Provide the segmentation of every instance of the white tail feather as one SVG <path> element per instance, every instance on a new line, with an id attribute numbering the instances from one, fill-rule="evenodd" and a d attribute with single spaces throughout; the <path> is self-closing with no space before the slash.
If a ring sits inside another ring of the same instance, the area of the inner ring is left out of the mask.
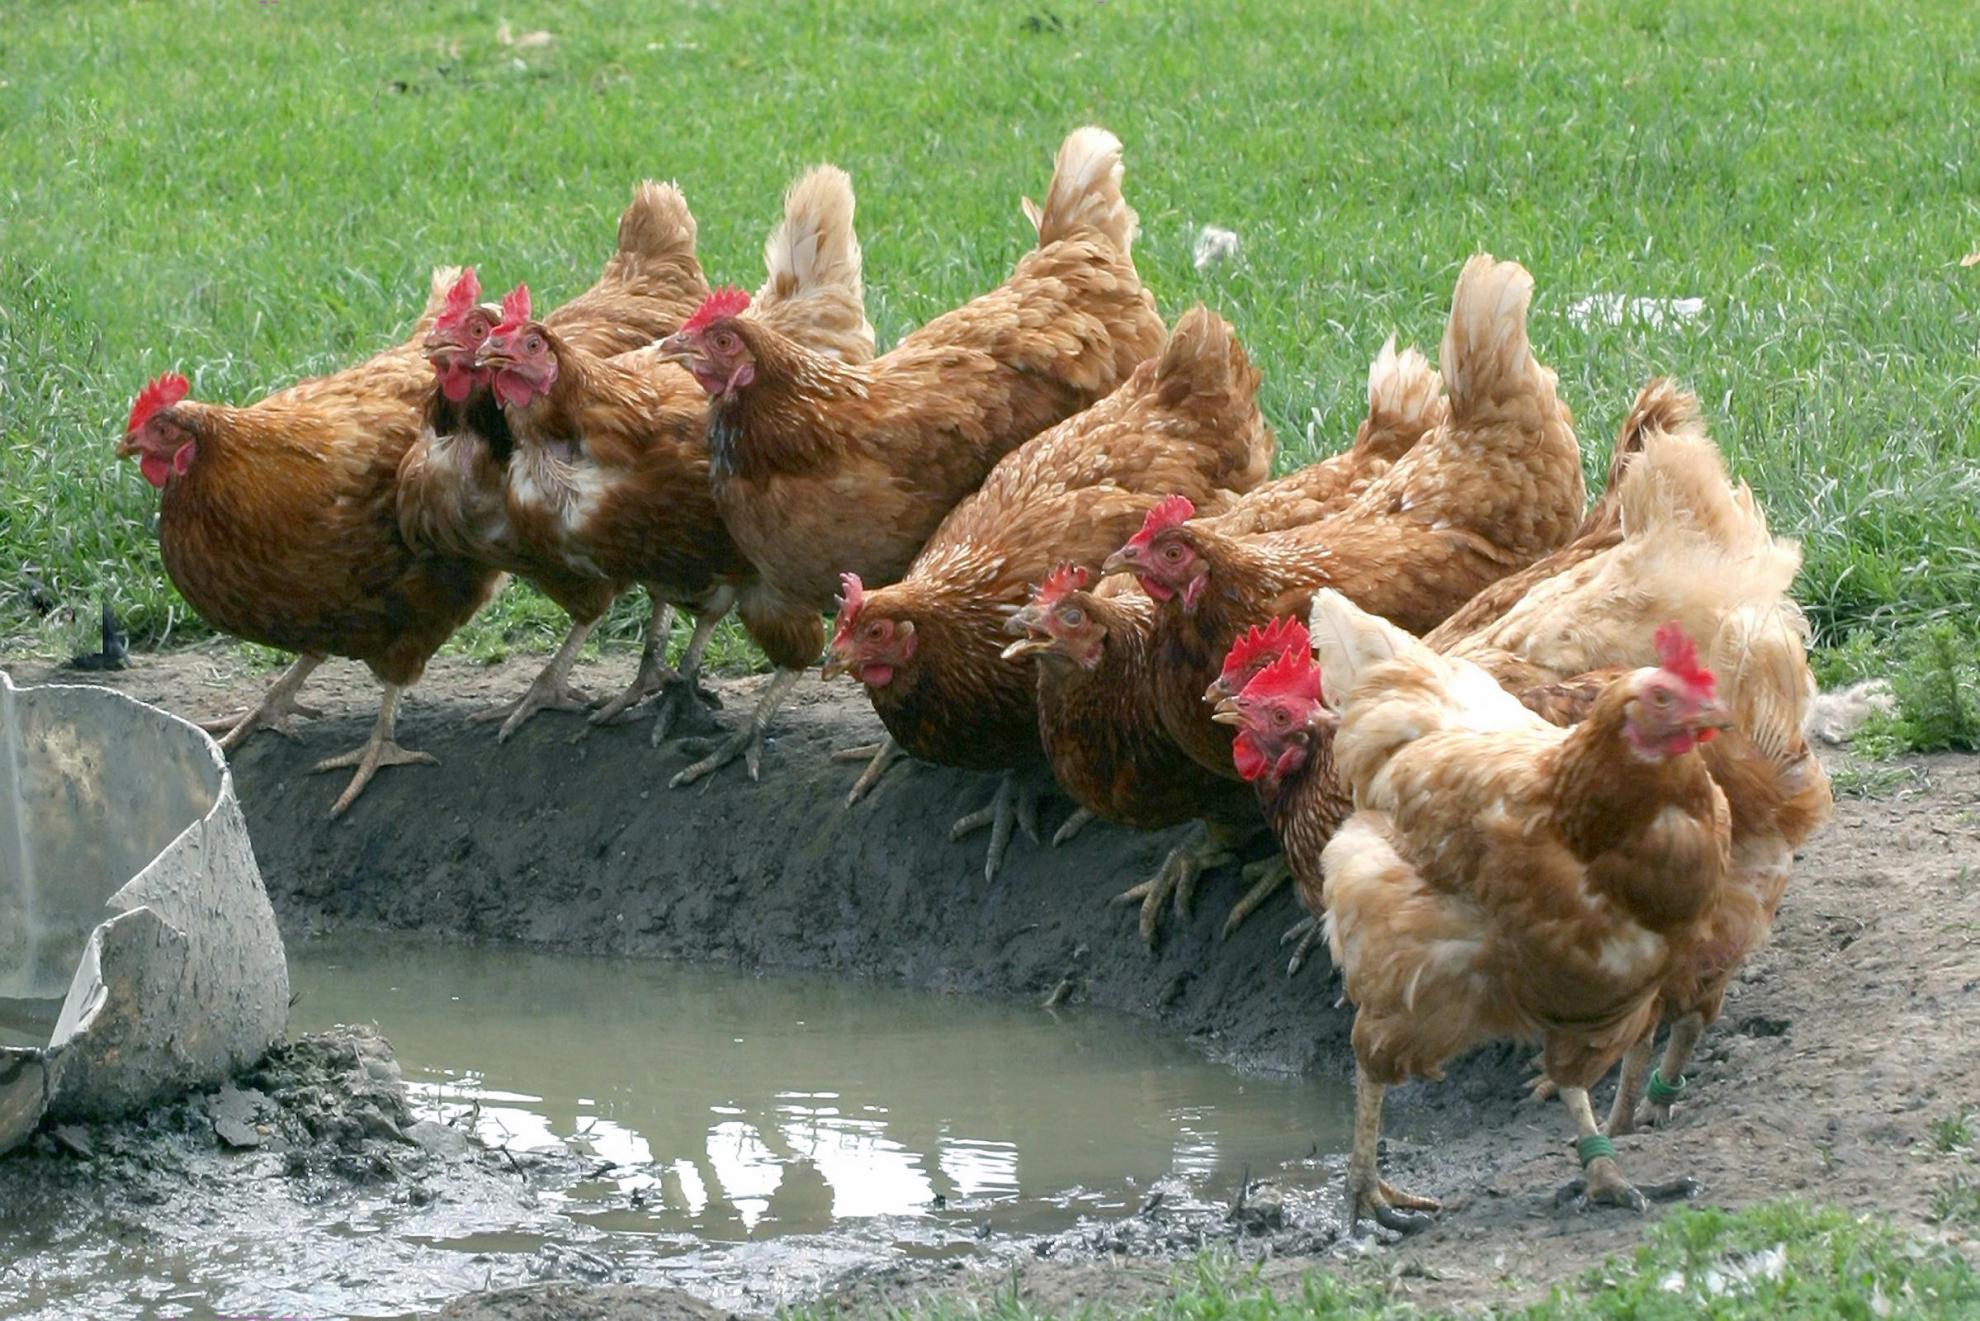
<path id="1" fill-rule="evenodd" d="M 1049 191 L 1042 208 L 1023 198 L 1024 209 L 1037 231 L 1039 247 L 1066 239 L 1076 229 L 1085 228 L 1099 232 L 1125 254 L 1129 252 L 1138 227 L 1138 216 L 1125 200 L 1121 187 L 1124 170 L 1120 140 L 1105 129 L 1089 126 L 1070 133 L 1059 150 Z"/>

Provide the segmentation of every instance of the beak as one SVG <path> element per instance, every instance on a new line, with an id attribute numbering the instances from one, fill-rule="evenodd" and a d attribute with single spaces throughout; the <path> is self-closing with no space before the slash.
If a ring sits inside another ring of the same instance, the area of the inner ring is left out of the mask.
<path id="1" fill-rule="evenodd" d="M 686 367 L 691 365 L 699 358 L 690 336 L 677 332 L 658 341 L 654 347 L 657 354 L 662 360 Z"/>
<path id="2" fill-rule="evenodd" d="M 1224 679 L 1221 675 L 1209 684 L 1203 695 L 1202 700 L 1207 703 L 1220 704 L 1232 695 L 1225 684 Z"/>
<path id="3" fill-rule="evenodd" d="M 1132 548 L 1124 547 L 1111 554 L 1102 564 L 1099 576 L 1103 578 L 1118 572 L 1131 571 L 1137 562 L 1138 556 Z"/>
<path id="4" fill-rule="evenodd" d="M 1244 717 L 1238 706 L 1235 698 L 1226 697 L 1218 702 L 1211 718 L 1216 723 L 1234 726 L 1244 724 Z"/>
<path id="5" fill-rule="evenodd" d="M 1016 660 L 1039 653 L 1050 650 L 1053 644 L 1048 638 L 1027 637 L 1011 643 L 1000 653 L 1003 660 Z"/>
<path id="6" fill-rule="evenodd" d="M 133 436 L 128 432 L 118 438 L 115 450 L 115 455 L 118 459 L 122 459 L 134 456 L 140 452 L 135 443 Z"/>
<path id="7" fill-rule="evenodd" d="M 505 342 L 499 345 L 492 339 L 485 342 L 474 358 L 474 366 L 481 368 L 502 368 L 514 365 L 518 360 L 511 352 Z"/>
<path id="8" fill-rule="evenodd" d="M 1734 724 L 1732 713 L 1723 701 L 1714 699 L 1702 705 L 1689 723 L 1696 730 L 1724 731 L 1732 728 Z"/>
<path id="9" fill-rule="evenodd" d="M 852 665 L 850 660 L 834 655 L 825 662 L 821 670 L 821 679 L 828 681 L 842 675 L 848 675 L 852 673 Z"/>

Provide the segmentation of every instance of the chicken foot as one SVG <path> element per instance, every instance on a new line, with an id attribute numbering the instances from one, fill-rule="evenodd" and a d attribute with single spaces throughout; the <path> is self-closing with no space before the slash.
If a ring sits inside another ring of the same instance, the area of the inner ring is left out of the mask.
<path id="1" fill-rule="evenodd" d="M 1203 872 L 1236 860 L 1237 841 L 1226 827 L 1205 822 L 1191 838 L 1178 845 L 1171 851 L 1154 877 L 1115 896 L 1114 903 L 1141 905 L 1139 928 L 1144 941 L 1151 950 L 1156 947 L 1161 909 L 1173 894 L 1176 916 L 1185 920 L 1189 917 L 1196 885 Z"/>
<path id="2" fill-rule="evenodd" d="M 379 769 L 388 766 L 422 764 L 439 766 L 439 760 L 430 753 L 402 749 L 394 740 L 396 711 L 402 688 L 386 682 L 383 687 L 380 711 L 372 733 L 366 743 L 350 752 L 322 760 L 311 769 L 314 774 L 336 769 L 355 767 L 355 773 L 346 789 L 333 805 L 330 814 L 333 819 L 341 816 L 356 799 Z"/>
<path id="3" fill-rule="evenodd" d="M 674 613 L 672 605 L 655 597 L 650 597 L 651 611 L 635 676 L 626 688 L 591 714 L 587 725 L 595 727 L 611 723 L 640 702 L 662 691 L 667 682 L 677 676 L 675 670 L 664 661 Z M 588 728 L 572 740 L 576 741 L 588 733 Z"/>
<path id="4" fill-rule="evenodd" d="M 1371 1080 L 1358 1064 L 1354 1140 L 1348 1167 L 1346 1221 L 1351 1234 L 1364 1219 L 1372 1219 L 1382 1227 L 1407 1236 L 1432 1224 L 1429 1214 L 1441 1211 L 1440 1201 L 1403 1192 L 1379 1178 L 1378 1157 L 1382 1107 L 1386 1086 Z"/>
<path id="5" fill-rule="evenodd" d="M 1609 1137 L 1625 1136 L 1640 1127 L 1659 1128 L 1670 1123 L 1673 1105 L 1685 1087 L 1684 1071 L 1704 1029 L 1703 1017 L 1695 1011 L 1672 1021 L 1662 1060 L 1657 1069 L 1650 1069 L 1655 1032 L 1647 1033 L 1625 1056 L 1618 1088 L 1605 1129 Z"/>
<path id="6" fill-rule="evenodd" d="M 1658 1184 L 1634 1185 L 1622 1175 L 1609 1139 L 1596 1125 L 1588 1089 L 1561 1086 L 1557 1090 L 1577 1129 L 1577 1152 L 1583 1164 L 1583 1176 L 1562 1188 L 1556 1201 L 1570 1201 L 1583 1212 L 1593 1205 L 1608 1205 L 1644 1212 L 1649 1202 L 1687 1198 L 1697 1193 L 1698 1185 L 1693 1179 L 1681 1178 Z"/>
<path id="7" fill-rule="evenodd" d="M 713 711 L 721 709 L 720 699 L 700 686 L 699 677 L 704 655 L 714 632 L 729 608 L 726 601 L 696 615 L 693 629 L 676 672 L 663 681 L 649 743 L 655 747 L 660 746 L 677 723 L 697 714 L 712 716 Z"/>
<path id="8" fill-rule="evenodd" d="M 1001 777 L 998 788 L 989 805 L 955 820 L 949 836 L 955 842 L 987 825 L 992 832 L 984 870 L 985 882 L 994 882 L 1009 844 L 1014 823 L 1032 843 L 1038 844 L 1037 809 L 1046 790 L 1017 771 L 1007 771 Z"/>
<path id="9" fill-rule="evenodd" d="M 1247 865 L 1242 870 L 1243 878 L 1255 882 L 1232 908 L 1222 930 L 1222 938 L 1227 940 L 1242 923 L 1292 877 L 1291 870 L 1282 853 L 1276 853 L 1270 857 Z"/>
<path id="10" fill-rule="evenodd" d="M 311 673 L 323 663 L 323 657 L 303 653 L 273 683 L 256 706 L 233 715 L 199 723 L 201 729 L 217 737 L 218 746 L 225 752 L 237 747 L 257 728 L 266 728 L 291 739 L 300 737 L 294 727 L 295 718 L 318 718 L 323 712 L 298 702 L 297 694 Z"/>
<path id="11" fill-rule="evenodd" d="M 586 709 L 591 700 L 568 686 L 568 676 L 582 646 L 598 622 L 594 619 L 589 621 L 574 621 L 558 651 L 537 675 L 523 695 L 514 701 L 469 715 L 470 723 L 483 723 L 499 719 L 504 721 L 497 735 L 497 743 L 504 743 L 536 712 L 548 709 L 571 711 Z"/>
<path id="12" fill-rule="evenodd" d="M 761 753 L 768 724 L 791 690 L 802 679 L 802 670 L 780 670 L 775 675 L 759 702 L 740 729 L 719 742 L 702 738 L 683 739 L 679 745 L 691 753 L 713 747 L 702 758 L 676 774 L 669 782 L 670 787 L 678 788 L 696 781 L 742 757 L 752 781 L 759 779 Z"/>
<path id="13" fill-rule="evenodd" d="M 836 750 L 830 755 L 833 762 L 867 761 L 867 765 L 847 793 L 846 806 L 850 808 L 871 789 L 895 762 L 906 759 L 908 755 L 890 736 L 884 736 L 880 742 Z"/>
<path id="14" fill-rule="evenodd" d="M 1298 973 L 1315 945 L 1324 937 L 1324 925 L 1318 918 L 1308 915 L 1282 933 L 1280 945 L 1295 944 L 1294 949 L 1288 961 L 1287 974 L 1289 978 Z"/>
<path id="15" fill-rule="evenodd" d="M 1067 817 L 1054 834 L 1050 845 L 1055 848 L 1061 846 L 1071 840 L 1096 818 L 1096 814 L 1083 807 L 1076 807 L 1073 813 Z"/>

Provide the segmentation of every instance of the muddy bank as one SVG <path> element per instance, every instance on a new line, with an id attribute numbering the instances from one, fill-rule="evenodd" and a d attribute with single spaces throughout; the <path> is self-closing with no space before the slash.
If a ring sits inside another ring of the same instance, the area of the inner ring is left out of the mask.
<path id="1" fill-rule="evenodd" d="M 829 761 L 831 749 L 874 737 L 879 727 L 856 690 L 807 685 L 780 723 L 757 786 L 735 771 L 683 792 L 664 788 L 685 754 L 650 748 L 640 725 L 604 731 L 574 746 L 575 717 L 545 714 L 501 748 L 466 712 L 521 691 L 534 660 L 492 668 L 442 661 L 404 708 L 401 739 L 442 757 L 442 768 L 386 771 L 342 823 L 323 818 L 341 781 L 303 773 L 318 758 L 359 742 L 375 708 L 362 672 L 337 665 L 310 691 L 330 712 L 296 743 L 259 735 L 234 760 L 253 839 L 285 932 L 385 927 L 577 950 L 838 972 L 957 992 L 1040 999 L 1069 978 L 1081 998 L 1160 1021 L 1240 1064 L 1347 1075 L 1347 1016 L 1322 957 L 1289 982 L 1277 937 L 1297 913 L 1286 894 L 1225 943 L 1217 933 L 1241 882 L 1228 870 L 1205 878 L 1195 913 L 1151 955 L 1109 895 L 1151 872 L 1172 841 L 1095 826 L 1060 851 L 1015 841 L 998 882 L 982 881 L 982 839 L 951 844 L 948 823 L 987 799 L 988 780 L 921 767 L 897 767 L 867 801 L 848 811 L 842 797 L 858 768 Z M 1971 1227 L 1936 1222 L 1933 1201 L 1963 1167 L 1933 1141 L 1931 1125 L 1980 1100 L 1980 1045 L 1972 1008 L 1980 974 L 1980 761 L 1939 756 L 1858 779 L 1875 796 L 1847 798 L 1799 865 L 1771 945 L 1752 960 L 1702 1047 L 1674 1128 L 1621 1140 L 1624 1166 L 1645 1182 L 1693 1174 L 1707 1203 L 1737 1205 L 1791 1193 L 1881 1216 L 1972 1250 Z M 1525 1053 L 1503 1046 L 1470 1057 L 1444 1086 L 1404 1088 L 1387 1170 L 1396 1182 L 1447 1200 L 1439 1226 L 1371 1262 L 1327 1235 L 1339 1168 L 1289 1132 L 1285 1168 L 1271 1172 L 1293 1209 L 1286 1232 L 1308 1234 L 1273 1270 L 1309 1265 L 1382 1274 L 1419 1303 L 1456 1306 L 1527 1297 L 1636 1242 L 1643 1221 L 1626 1213 L 1577 1214 L 1553 1196 L 1572 1169 L 1560 1109 L 1524 1100 Z M 1128 1236 L 1119 1250 L 1101 1240 L 1028 1249 L 1013 1273 L 915 1263 L 846 1282 L 839 1294 L 854 1305 L 900 1305 L 936 1288 L 978 1300 L 1011 1283 L 1041 1307 L 1137 1298 L 1161 1287 L 1170 1268 Z M 192 715 L 235 706 L 267 681 L 226 653 L 145 657 L 118 685 Z M 625 680 L 630 657 L 580 666 L 579 680 L 602 692 Z M 731 721 L 756 686 L 726 686 Z M 21 665 L 22 682 L 51 678 L 46 665 Z"/>

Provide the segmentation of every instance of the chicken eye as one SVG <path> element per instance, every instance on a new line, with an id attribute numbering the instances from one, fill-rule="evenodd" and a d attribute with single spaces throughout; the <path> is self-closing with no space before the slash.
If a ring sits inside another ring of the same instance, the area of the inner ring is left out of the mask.
<path id="1" fill-rule="evenodd" d="M 871 639 L 878 639 L 882 633 L 882 627 L 880 621 L 875 620 L 869 623 L 866 627 L 865 632 L 867 637 Z"/>
<path id="2" fill-rule="evenodd" d="M 1083 622 L 1083 613 L 1077 606 L 1070 606 L 1061 610 L 1060 619 L 1066 626 L 1077 627 Z"/>
<path id="3" fill-rule="evenodd" d="M 727 332 L 722 332 L 715 337 L 715 344 L 718 350 L 725 353 L 732 351 L 735 347 L 736 343 L 734 335 Z"/>
<path id="4" fill-rule="evenodd" d="M 1169 561 L 1173 562 L 1179 559 L 1181 554 L 1181 548 L 1173 543 L 1164 548 L 1163 553 L 1165 559 Z"/>
<path id="5" fill-rule="evenodd" d="M 1275 725 L 1283 728 L 1290 722 L 1290 714 L 1285 708 L 1274 708 L 1272 712 L 1272 720 Z"/>
<path id="6" fill-rule="evenodd" d="M 526 352 L 535 353 L 542 352 L 544 343 L 540 336 L 531 335 L 525 343 Z"/>

